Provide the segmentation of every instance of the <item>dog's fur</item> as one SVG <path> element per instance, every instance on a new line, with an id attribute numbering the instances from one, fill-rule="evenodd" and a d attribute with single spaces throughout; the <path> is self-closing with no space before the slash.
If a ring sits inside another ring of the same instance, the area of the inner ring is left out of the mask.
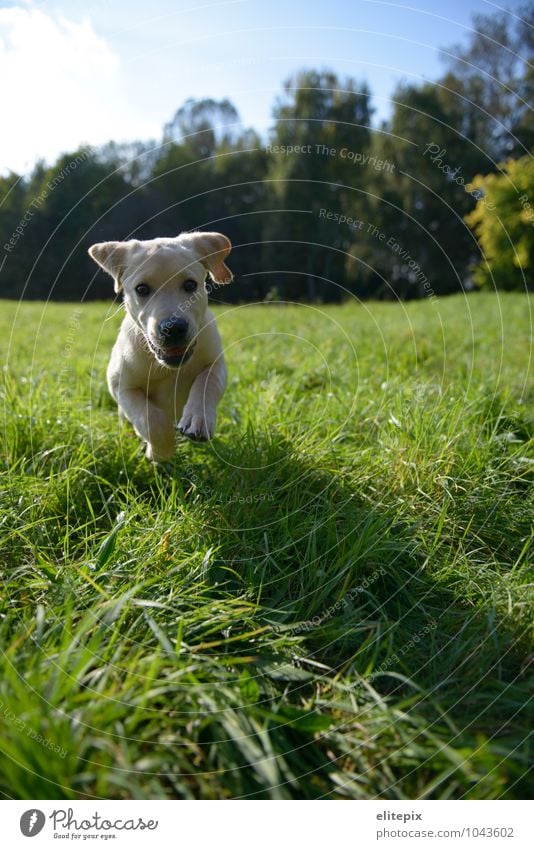
<path id="1" fill-rule="evenodd" d="M 207 305 L 208 295 L 205 284 L 207 271 L 216 283 L 230 283 L 232 274 L 224 262 L 231 249 L 231 242 L 222 233 L 182 233 L 177 238 L 161 238 L 145 241 L 105 242 L 93 245 L 89 250 L 91 257 L 114 278 L 116 293 L 122 292 L 126 314 L 112 352 L 107 374 L 109 390 L 118 404 L 119 414 L 129 420 L 137 433 L 146 443 L 146 456 L 154 462 L 171 459 L 175 451 L 175 421 L 182 434 L 193 439 L 211 439 L 215 429 L 217 405 L 226 387 L 226 369 L 219 335 L 214 318 Z"/>

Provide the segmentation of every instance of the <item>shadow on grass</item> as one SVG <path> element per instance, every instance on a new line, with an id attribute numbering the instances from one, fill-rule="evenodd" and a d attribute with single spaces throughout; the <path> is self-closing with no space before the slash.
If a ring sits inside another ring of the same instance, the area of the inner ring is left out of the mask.
<path id="1" fill-rule="evenodd" d="M 295 640 L 295 658 L 303 658 L 334 676 L 340 675 L 358 689 L 366 681 L 393 706 L 413 698 L 413 709 L 427 718 L 430 728 L 447 729 L 448 739 L 459 747 L 491 739 L 502 754 L 518 745 L 523 753 L 510 770 L 520 789 L 528 782 L 523 731 L 533 722 L 526 661 L 530 642 L 523 626 L 496 610 L 493 597 L 476 596 L 454 574 L 450 545 L 428 549 L 421 516 L 387 504 L 387 493 L 380 504 L 357 485 L 357 477 L 337 459 L 334 450 L 325 450 L 319 463 L 277 434 L 255 435 L 235 445 L 201 449 L 190 462 L 184 491 L 215 552 L 205 573 L 213 594 L 241 591 L 259 604 L 258 618 L 278 633 Z M 183 473 L 176 468 L 172 474 L 183 481 Z M 443 578 L 450 568 L 450 582 Z"/>

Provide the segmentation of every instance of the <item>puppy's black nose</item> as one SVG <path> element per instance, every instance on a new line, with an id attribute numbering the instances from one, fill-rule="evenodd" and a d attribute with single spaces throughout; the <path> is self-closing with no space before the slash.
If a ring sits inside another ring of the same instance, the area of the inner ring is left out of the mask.
<path id="1" fill-rule="evenodd" d="M 184 318 L 180 317 L 172 317 L 162 320 L 159 324 L 159 334 L 163 343 L 166 344 L 177 343 L 183 341 L 187 334 L 189 327 L 188 321 Z"/>

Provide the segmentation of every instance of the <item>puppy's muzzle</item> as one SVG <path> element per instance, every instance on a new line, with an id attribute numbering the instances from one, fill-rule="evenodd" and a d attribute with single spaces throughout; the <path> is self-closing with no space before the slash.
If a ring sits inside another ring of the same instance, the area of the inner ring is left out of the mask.
<path id="1" fill-rule="evenodd" d="M 157 359 L 162 363 L 172 367 L 176 367 L 182 364 L 191 356 L 195 344 L 188 342 L 189 334 L 190 330 L 189 323 L 185 318 L 172 316 L 159 322 L 158 326 L 157 341 L 157 345 L 150 339 L 150 344 Z"/>

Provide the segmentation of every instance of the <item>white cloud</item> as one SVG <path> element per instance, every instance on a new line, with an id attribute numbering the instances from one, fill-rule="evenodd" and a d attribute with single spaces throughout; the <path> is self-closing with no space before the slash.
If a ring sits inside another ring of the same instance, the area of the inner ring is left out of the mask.
<path id="1" fill-rule="evenodd" d="M 130 106 L 122 93 L 123 84 L 119 58 L 107 42 L 96 34 L 90 21 L 86 18 L 80 22 L 69 21 L 65 17 L 47 14 L 31 5 L 0 7 L 0 98 L 3 120 L 3 132 L 0 136 L 0 170 L 9 169 L 24 173 L 31 169 L 37 158 L 52 160 L 62 151 L 74 149 L 84 142 L 98 144 L 113 138 L 122 139 L 128 135 L 131 128 Z M 153 127 L 144 127 L 137 119 L 137 128 L 152 133 Z"/>

